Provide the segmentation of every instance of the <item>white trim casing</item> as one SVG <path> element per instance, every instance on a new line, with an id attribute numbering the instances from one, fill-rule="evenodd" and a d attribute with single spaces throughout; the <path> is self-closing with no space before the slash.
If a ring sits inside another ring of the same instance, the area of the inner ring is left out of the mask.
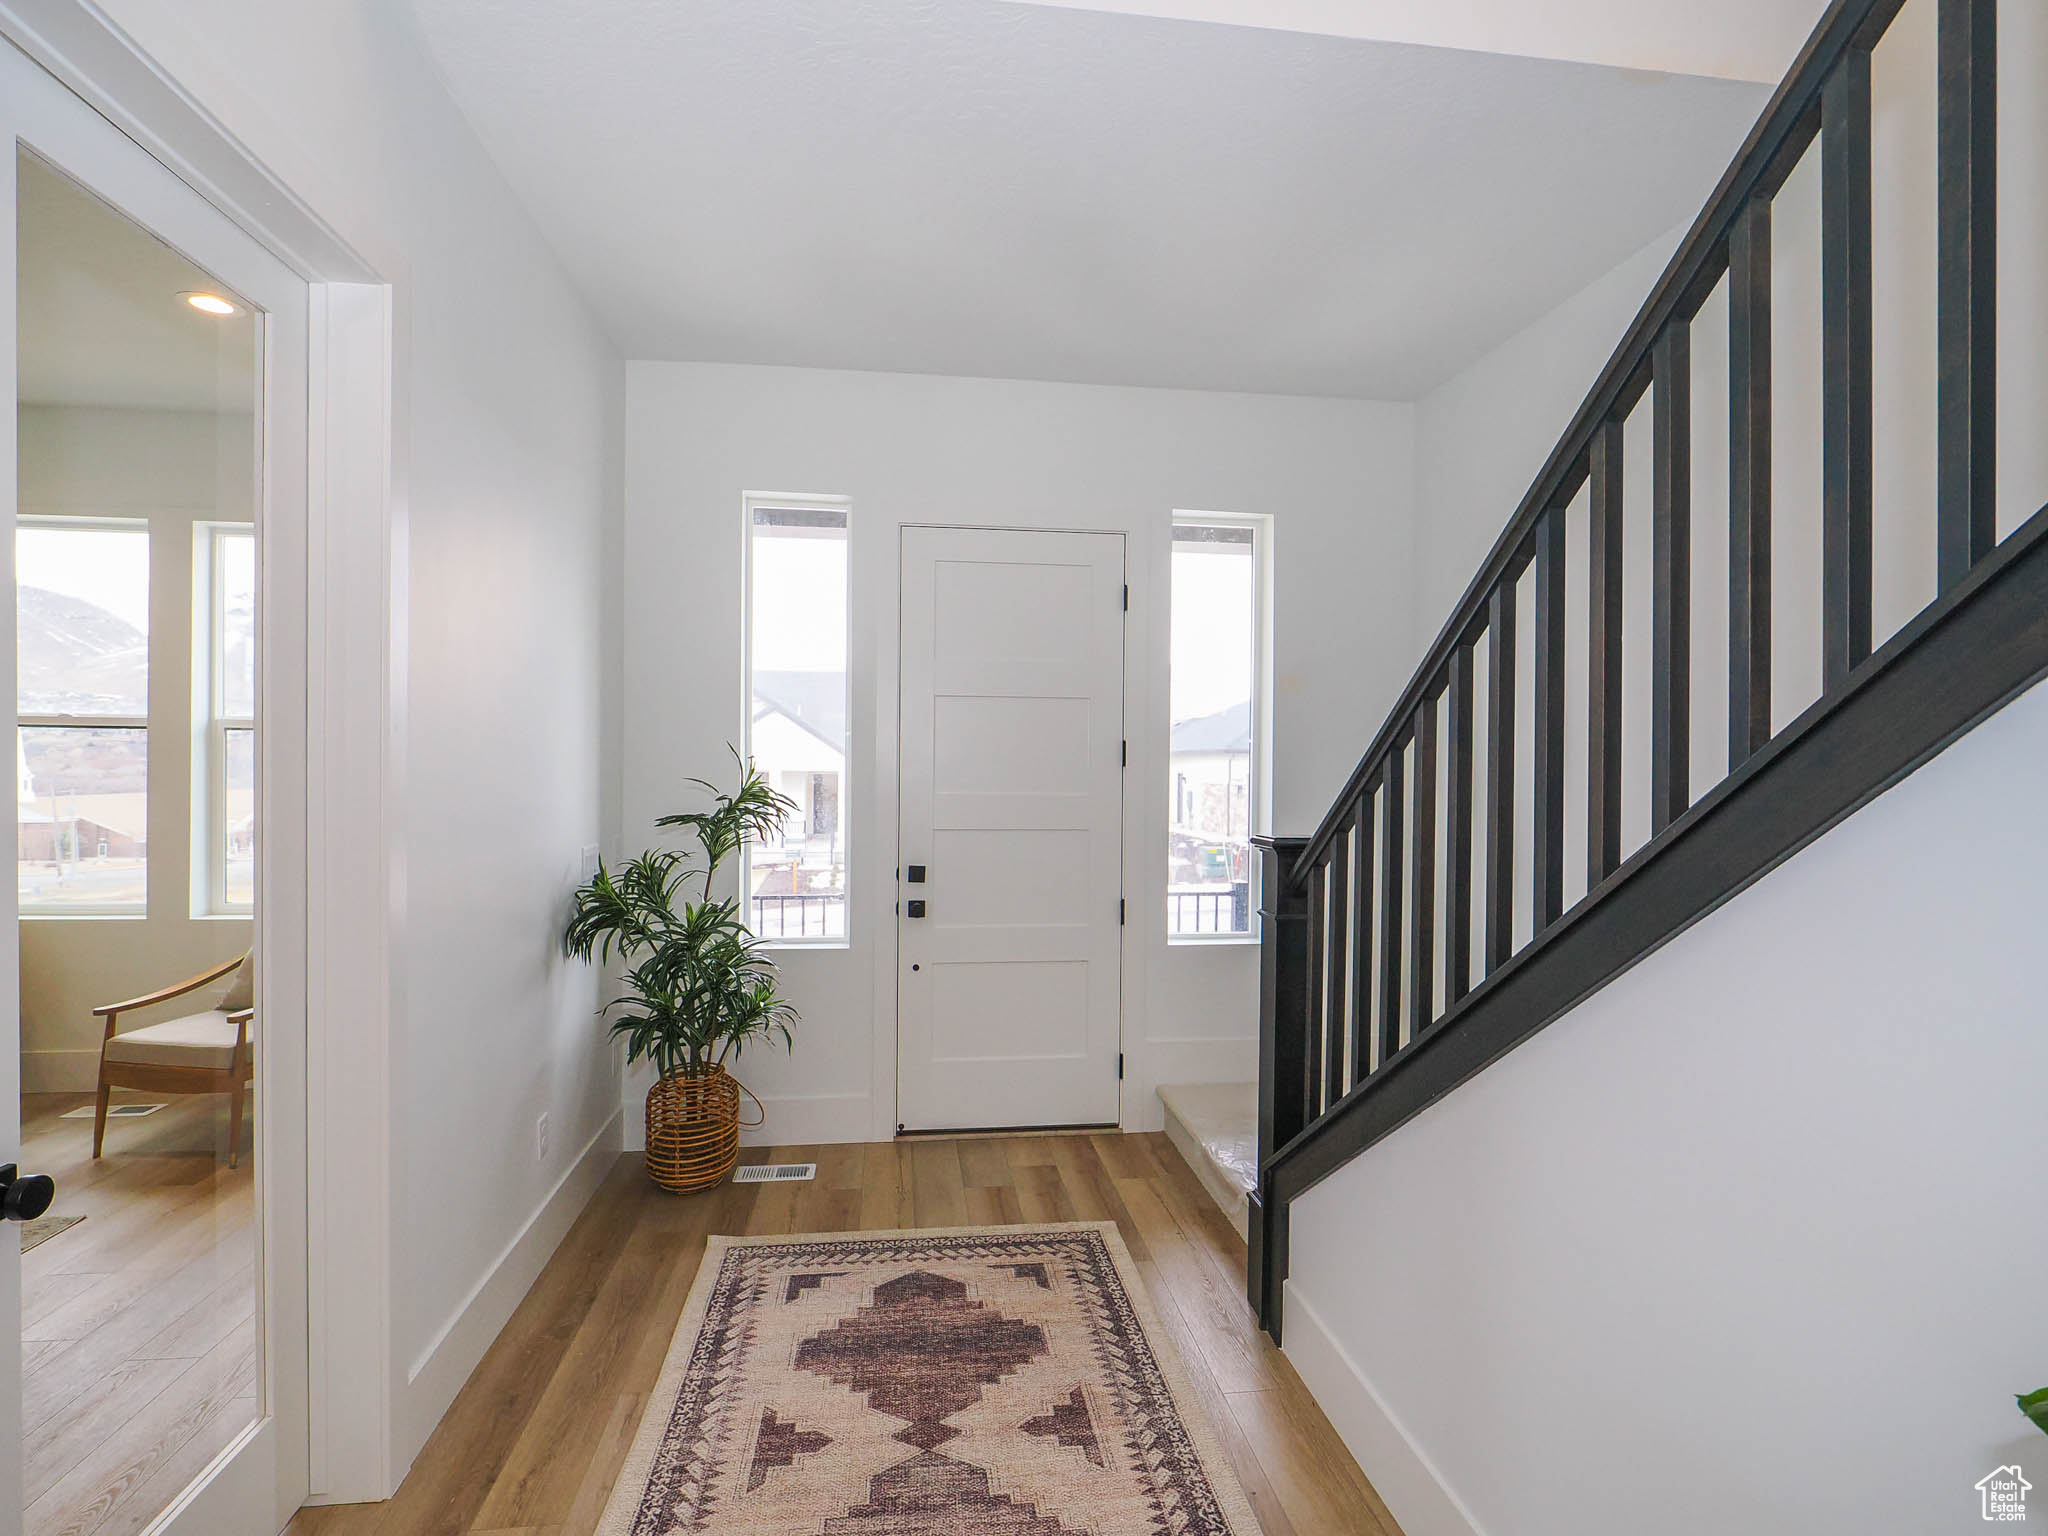
<path id="1" fill-rule="evenodd" d="M 401 659 L 393 639 L 393 530 L 390 469 L 392 291 L 373 284 L 325 284 L 311 289 L 309 696 L 327 707 L 309 710 L 308 841 L 311 906 L 307 955 L 309 1224 L 310 1502 L 343 1502 L 388 1497 L 403 1471 L 394 1467 L 390 1240 L 393 1215 L 390 1022 L 394 1005 L 391 948 L 402 869 L 396 856 L 398 760 L 392 694 Z"/>

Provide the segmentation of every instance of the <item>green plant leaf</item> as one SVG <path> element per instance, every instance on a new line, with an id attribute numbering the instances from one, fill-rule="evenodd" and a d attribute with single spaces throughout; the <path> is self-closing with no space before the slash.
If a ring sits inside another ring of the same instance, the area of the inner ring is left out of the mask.
<path id="1" fill-rule="evenodd" d="M 764 944 L 744 926 L 739 898 L 711 899 L 713 877 L 724 860 L 779 825 L 799 808 L 774 790 L 764 775 L 734 749 L 741 784 L 728 796 L 707 780 L 690 780 L 712 796 L 711 809 L 663 816 L 657 826 L 691 828 L 703 853 L 701 870 L 682 851 L 650 849 L 613 871 L 604 867 L 574 893 L 562 943 L 566 955 L 604 965 L 616 958 L 624 968 L 623 994 L 600 1009 L 614 1037 L 625 1041 L 628 1063 L 648 1059 L 660 1075 L 697 1071 L 739 1055 L 750 1041 L 778 1039 L 789 1049 L 799 1014 L 778 992 L 776 967 Z M 702 900 L 690 901 L 684 887 L 701 874 Z"/>
<path id="2" fill-rule="evenodd" d="M 2022 1413 L 2038 1428 L 2048 1434 L 2048 1387 L 2017 1397 L 2016 1401 Z"/>

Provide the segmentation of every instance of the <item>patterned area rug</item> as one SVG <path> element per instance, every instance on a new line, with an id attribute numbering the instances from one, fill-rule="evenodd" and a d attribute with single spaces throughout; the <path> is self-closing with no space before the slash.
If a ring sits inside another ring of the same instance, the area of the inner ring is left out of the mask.
<path id="1" fill-rule="evenodd" d="M 653 1398 L 600 1525 L 599 1536 L 1255 1536 L 1259 1528 L 1143 1292 L 1113 1222 L 711 1240 Z"/>

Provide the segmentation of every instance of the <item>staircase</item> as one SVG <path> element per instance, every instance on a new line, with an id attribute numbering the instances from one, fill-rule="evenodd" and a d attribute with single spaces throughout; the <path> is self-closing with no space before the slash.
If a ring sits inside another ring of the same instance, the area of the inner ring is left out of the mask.
<path id="1" fill-rule="evenodd" d="M 1158 1092 L 1165 1110 L 1165 1134 L 1240 1235 L 1248 1231 L 1249 1202 L 1257 1187 L 1257 1087 L 1253 1083 L 1160 1086 Z"/>
<path id="2" fill-rule="evenodd" d="M 1939 0 L 1938 221 L 1938 365 L 1933 599 L 1880 644 L 1873 632 L 1874 551 L 1892 532 L 1874 526 L 1872 53 L 1902 10 L 1902 0 L 1838 0 L 1823 19 L 1327 814 L 1311 837 L 1264 837 L 1257 1185 L 1248 1202 L 1248 1296 L 1265 1330 L 1280 1339 L 1290 1203 L 1923 764 L 2048 672 L 2048 508 L 1998 538 L 1996 496 L 1997 0 Z M 1773 585 L 1773 205 L 1810 150 L 1820 174 L 1819 472 L 1822 557 L 1816 591 Z M 1694 745 L 1693 330 L 1703 307 L 1723 294 L 1727 302 L 1727 768 L 1715 782 L 1698 782 Z M 1775 620 L 1790 601 L 1818 606 L 1819 696 L 1789 719 L 1773 713 Z M 1623 561 L 1625 427 L 1639 409 L 1649 412 L 1653 534 L 1645 594 Z M 1646 774 L 1625 775 L 1624 611 L 1645 600 L 1651 612 Z M 1648 796 L 1647 839 L 1624 847 L 1623 796 Z M 1567 690 L 1584 699 L 1583 769 L 1567 748 Z M 1584 518 L 1585 565 L 1568 586 L 1567 523 Z"/>

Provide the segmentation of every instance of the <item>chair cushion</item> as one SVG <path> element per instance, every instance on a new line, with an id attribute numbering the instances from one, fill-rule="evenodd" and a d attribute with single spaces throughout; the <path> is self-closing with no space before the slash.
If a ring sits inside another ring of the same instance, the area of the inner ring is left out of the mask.
<path id="1" fill-rule="evenodd" d="M 107 1061 L 137 1064 L 226 1070 L 231 1068 L 238 1029 L 225 1012 L 215 1010 L 118 1033 L 103 1048 Z"/>

